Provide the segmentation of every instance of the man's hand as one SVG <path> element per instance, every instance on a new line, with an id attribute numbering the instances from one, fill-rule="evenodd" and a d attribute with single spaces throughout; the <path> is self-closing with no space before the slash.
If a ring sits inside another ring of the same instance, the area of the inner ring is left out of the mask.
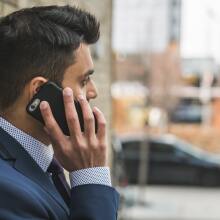
<path id="1" fill-rule="evenodd" d="M 77 113 L 75 108 L 73 94 L 72 90 L 69 88 L 65 88 L 63 91 L 64 104 L 65 108 L 65 113 L 70 133 L 69 137 L 65 136 L 56 121 L 53 116 L 49 105 L 46 101 L 42 101 L 40 105 L 41 113 L 43 117 L 45 124 L 44 128 L 51 140 L 54 150 L 55 156 L 64 168 L 70 172 L 72 171 L 93 167 L 107 166 L 107 154 L 106 131 L 106 121 L 103 114 L 99 109 L 95 107 L 92 111 L 86 99 L 81 95 L 77 97 L 82 109 L 84 120 L 84 124 L 85 130 L 82 134 Z M 98 130 L 95 134 L 95 122 L 93 112 L 94 112 L 98 125 Z"/>

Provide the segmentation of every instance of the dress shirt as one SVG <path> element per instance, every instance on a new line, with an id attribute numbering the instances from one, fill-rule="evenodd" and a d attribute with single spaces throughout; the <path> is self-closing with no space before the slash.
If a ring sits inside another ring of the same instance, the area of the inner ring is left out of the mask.
<path id="1" fill-rule="evenodd" d="M 6 120 L 4 118 L 0 117 L 0 127 L 8 133 L 20 143 L 22 147 L 26 150 L 33 159 L 44 172 L 47 172 L 47 170 L 52 160 L 54 155 L 54 152 L 51 144 L 48 146 L 39 141 L 16 127 Z M 99 184 L 104 185 L 111 186 L 110 170 L 109 167 L 93 167 L 95 168 L 91 168 L 83 169 L 72 172 L 69 174 L 71 187 L 73 187 L 85 184 Z"/>

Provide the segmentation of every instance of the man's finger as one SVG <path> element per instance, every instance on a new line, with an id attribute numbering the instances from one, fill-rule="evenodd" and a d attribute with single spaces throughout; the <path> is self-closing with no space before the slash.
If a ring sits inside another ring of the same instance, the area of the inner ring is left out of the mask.
<path id="1" fill-rule="evenodd" d="M 95 136 L 95 121 L 93 113 L 89 104 L 85 97 L 83 95 L 79 95 L 78 98 L 78 100 L 81 106 L 84 120 L 84 123 L 85 135 L 89 137 L 90 138 L 96 137 Z"/>
<path id="2" fill-rule="evenodd" d="M 74 103 L 73 92 L 71 88 L 67 87 L 63 90 L 64 105 L 65 107 L 65 114 L 68 126 L 70 132 L 70 136 L 74 138 L 81 138 L 82 136 L 82 134 L 80 126 L 78 117 Z"/>
<path id="3" fill-rule="evenodd" d="M 103 113 L 96 107 L 94 107 L 93 110 L 95 116 L 97 120 L 97 136 L 100 141 L 105 141 L 106 135 L 106 120 Z"/>
<path id="4" fill-rule="evenodd" d="M 44 120 L 45 126 L 45 128 L 48 134 L 54 143 L 60 143 L 64 139 L 64 135 L 59 126 L 54 118 L 50 107 L 48 102 L 44 101 L 43 100 L 40 104 L 40 108 L 42 116 Z"/>

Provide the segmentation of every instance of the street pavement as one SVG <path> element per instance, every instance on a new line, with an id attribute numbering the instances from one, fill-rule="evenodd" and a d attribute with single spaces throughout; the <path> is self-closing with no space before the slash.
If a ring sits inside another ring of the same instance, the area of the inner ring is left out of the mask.
<path id="1" fill-rule="evenodd" d="M 220 220 L 220 188 L 187 187 L 160 186 L 134 187 L 129 186 L 125 188 L 118 188 L 121 194 L 122 200 L 121 210 L 119 214 L 119 220 Z"/>

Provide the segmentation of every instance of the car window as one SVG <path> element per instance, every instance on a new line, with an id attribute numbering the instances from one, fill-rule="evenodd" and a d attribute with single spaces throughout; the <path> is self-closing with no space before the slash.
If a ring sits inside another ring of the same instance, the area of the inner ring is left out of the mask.
<path id="1" fill-rule="evenodd" d="M 171 145 L 165 143 L 155 142 L 150 142 L 150 148 L 151 152 L 157 154 L 155 153 L 160 154 L 174 154 L 175 152 L 175 148 Z"/>

